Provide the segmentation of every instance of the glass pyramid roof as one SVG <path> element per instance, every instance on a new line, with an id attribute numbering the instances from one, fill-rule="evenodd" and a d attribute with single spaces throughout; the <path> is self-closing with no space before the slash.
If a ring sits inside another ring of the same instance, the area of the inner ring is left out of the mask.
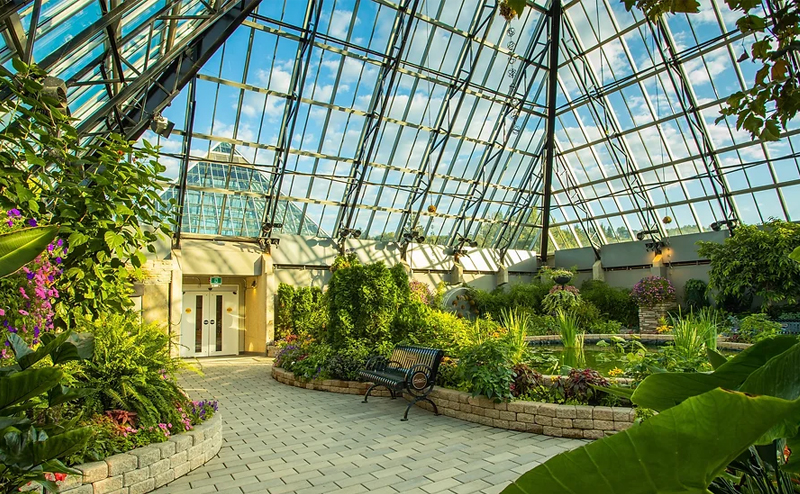
<path id="1" fill-rule="evenodd" d="M 260 221 L 279 222 L 281 216 L 297 217 L 297 222 L 284 221 L 283 232 L 327 237 L 348 228 L 362 230 L 362 238 L 397 240 L 409 229 L 419 228 L 429 242 L 452 246 L 466 236 L 487 247 L 539 250 L 546 196 L 550 196 L 549 248 L 559 249 L 628 241 L 644 230 L 667 236 L 710 230 L 712 223 L 733 219 L 756 224 L 772 218 L 800 221 L 800 173 L 798 123 L 793 121 L 778 143 L 754 141 L 730 119 L 715 122 L 727 95 L 751 86 L 757 66 L 749 60 L 737 61 L 754 39 L 737 31 L 737 17 L 722 0 L 701 0 L 701 14 L 670 16 L 655 24 L 636 11 L 627 12 L 619 0 L 563 0 L 556 68 L 549 66 L 550 35 L 554 26 L 552 0 L 531 2 L 522 17 L 509 22 L 498 15 L 496 3 L 488 0 L 277 0 L 260 3 L 162 113 L 177 125 L 169 140 L 148 132 L 143 137 L 160 144 L 171 178 L 180 179 L 182 163 L 189 163 L 190 199 L 197 209 L 183 218 L 188 231 L 240 236 L 258 236 Z M 231 2 L 140 0 L 120 20 L 126 58 L 138 71 L 176 49 L 217 6 Z M 80 120 L 96 110 L 113 90 L 97 83 L 107 72 L 108 34 L 102 29 L 84 45 L 60 56 L 52 69 L 70 83 L 70 109 Z M 34 60 L 45 59 L 104 15 L 104 1 L 43 0 Z M 548 107 L 555 107 L 552 186 L 547 194 L 544 171 Z M 173 41 L 167 7 L 180 11 Z M 7 66 L 13 51 L 7 43 L 0 45 L 0 61 Z M 548 105 L 549 78 L 555 68 L 556 98 Z M 18 11 L 26 27 L 35 3 Z M 189 110 L 194 90 L 194 119 Z"/>
<path id="2" fill-rule="evenodd" d="M 235 237 L 258 237 L 261 231 L 262 217 L 266 202 L 263 196 L 269 183 L 267 178 L 251 166 L 228 143 L 220 143 L 207 155 L 207 160 L 198 162 L 188 168 L 186 196 L 182 218 L 182 232 L 192 234 Z M 292 204 L 280 200 L 277 217 L 287 230 L 309 236 L 327 236 L 316 223 L 303 216 L 302 211 Z M 180 191 L 178 185 L 172 185 L 161 195 L 165 202 L 179 201 Z"/>

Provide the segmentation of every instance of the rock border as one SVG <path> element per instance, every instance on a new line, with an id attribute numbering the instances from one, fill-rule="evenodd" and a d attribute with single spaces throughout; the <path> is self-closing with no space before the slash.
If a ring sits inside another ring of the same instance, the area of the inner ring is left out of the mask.
<path id="1" fill-rule="evenodd" d="M 430 395 L 436 404 L 441 414 L 459 419 L 493 427 L 559 437 L 582 439 L 597 439 L 614 434 L 633 425 L 635 416 L 634 409 L 626 407 L 615 407 L 568 405 L 522 401 L 496 403 L 483 396 L 474 397 L 467 393 L 443 388 L 435 388 Z M 335 380 L 303 381 L 296 379 L 293 373 L 273 366 L 271 376 L 279 382 L 301 388 L 338 393 L 363 395 L 371 383 Z M 372 396 L 390 396 L 387 390 L 374 390 Z M 433 411 L 429 404 L 423 402 L 416 405 L 427 410 Z"/>
<path id="2" fill-rule="evenodd" d="M 195 427 L 190 431 L 172 436 L 165 442 L 152 444 L 123 453 L 111 456 L 101 461 L 82 464 L 74 467 L 83 473 L 82 477 L 78 475 L 68 475 L 64 481 L 58 482 L 60 493 L 79 494 L 142 494 L 150 492 L 202 466 L 218 454 L 223 440 L 221 412 L 217 411 L 211 419 Z M 42 492 L 41 486 L 31 492 Z"/>

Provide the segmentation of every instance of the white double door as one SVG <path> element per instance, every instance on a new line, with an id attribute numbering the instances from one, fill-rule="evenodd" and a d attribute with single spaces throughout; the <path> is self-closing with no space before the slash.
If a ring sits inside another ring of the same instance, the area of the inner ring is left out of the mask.
<path id="1" fill-rule="evenodd" d="M 223 355 L 238 355 L 238 322 L 238 298 L 234 288 L 227 289 L 222 287 L 218 288 L 184 292 L 183 297 L 184 308 L 181 329 L 181 357 L 199 357 Z"/>

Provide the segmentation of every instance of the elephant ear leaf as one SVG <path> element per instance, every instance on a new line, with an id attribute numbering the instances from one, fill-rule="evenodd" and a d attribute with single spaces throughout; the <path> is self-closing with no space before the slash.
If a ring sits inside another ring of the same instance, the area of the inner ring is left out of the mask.
<path id="1" fill-rule="evenodd" d="M 726 363 L 728 361 L 727 357 L 712 349 L 706 348 L 707 356 L 712 366 L 715 370 Z"/>
<path id="2" fill-rule="evenodd" d="M 707 494 L 709 485 L 727 466 L 768 430 L 784 420 L 800 418 L 800 401 L 794 402 L 766 396 L 750 397 L 742 393 L 716 389 L 700 395 L 692 397 L 636 426 L 568 452 L 557 455 L 523 475 L 501 492 L 508 494 L 575 494 L 584 493 L 599 494 L 686 493 Z"/>
<path id="3" fill-rule="evenodd" d="M 63 372 L 59 369 L 51 367 L 37 369 L 30 369 L 13 374 L 8 377 L 0 378 L 0 412 L 13 406 L 24 402 L 45 392 L 59 384 L 63 376 Z"/>
<path id="4" fill-rule="evenodd" d="M 0 278 L 7 276 L 14 273 L 33 260 L 46 249 L 49 244 L 54 240 L 60 229 L 56 226 L 47 226 L 45 227 L 25 228 L 20 230 L 0 235 Z"/>
<path id="5" fill-rule="evenodd" d="M 40 464 L 66 457 L 78 451 L 85 446 L 94 433 L 88 426 L 82 428 L 74 429 L 58 435 L 48 437 L 42 441 L 38 441 L 32 444 L 33 452 L 33 457 L 36 464 Z"/>

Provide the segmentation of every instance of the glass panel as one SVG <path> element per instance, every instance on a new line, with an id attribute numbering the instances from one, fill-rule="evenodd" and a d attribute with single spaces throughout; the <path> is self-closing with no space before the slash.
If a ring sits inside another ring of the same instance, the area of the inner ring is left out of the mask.
<path id="1" fill-rule="evenodd" d="M 203 303 L 204 295 L 196 295 L 195 314 L 195 353 L 202 353 L 203 349 L 202 341 L 203 337 Z"/>
<path id="2" fill-rule="evenodd" d="M 216 295 L 216 328 L 215 326 L 216 333 L 216 351 L 218 352 L 222 351 L 222 336 L 223 302 L 223 295 Z"/>

